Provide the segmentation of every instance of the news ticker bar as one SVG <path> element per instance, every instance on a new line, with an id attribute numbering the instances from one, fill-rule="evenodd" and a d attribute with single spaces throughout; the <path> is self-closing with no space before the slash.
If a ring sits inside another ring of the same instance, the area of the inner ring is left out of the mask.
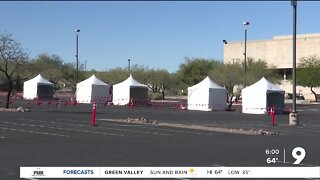
<path id="1" fill-rule="evenodd" d="M 320 167 L 20 167 L 20 178 L 91 178 L 320 178 Z"/>

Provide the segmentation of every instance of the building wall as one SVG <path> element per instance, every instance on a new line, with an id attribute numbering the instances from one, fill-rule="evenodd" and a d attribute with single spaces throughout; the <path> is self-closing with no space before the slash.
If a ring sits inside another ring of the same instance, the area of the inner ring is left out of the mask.
<path id="1" fill-rule="evenodd" d="M 279 69 L 286 68 L 292 68 L 292 35 L 287 36 L 275 36 L 270 40 L 254 40 L 256 41 L 247 40 L 247 58 L 251 57 L 255 59 L 261 59 L 267 61 L 267 64 L 277 66 L 275 67 Z M 320 56 L 320 33 L 316 34 L 309 34 L 297 35 L 297 55 L 297 59 L 296 63 L 299 64 L 299 59 L 302 57 L 307 57 L 311 55 L 316 55 Z M 226 44 L 224 44 L 224 62 L 231 62 L 235 59 L 244 59 L 244 42 L 229 42 Z"/>
<path id="2" fill-rule="evenodd" d="M 308 87 L 296 86 L 296 93 L 299 94 L 299 93 L 303 94 L 303 95 L 307 101 L 308 100 L 314 101 L 315 99 L 314 94 L 311 92 L 310 87 Z M 292 81 L 285 80 L 283 81 L 282 81 L 280 85 L 277 86 L 282 89 L 287 93 L 292 93 L 292 90 L 293 86 L 291 82 Z M 317 93 L 315 94 L 320 94 L 320 88 L 313 88 L 313 90 Z"/>
<path id="3" fill-rule="evenodd" d="M 273 65 L 278 69 L 288 69 L 292 70 L 292 34 L 287 36 L 275 36 L 269 40 L 247 40 L 247 58 L 250 57 L 254 58 L 255 60 L 260 59 L 265 60 L 269 65 Z M 315 34 L 307 34 L 297 35 L 296 48 L 296 58 L 297 56 L 296 64 L 298 65 L 300 62 L 300 58 L 309 56 L 314 55 L 318 55 L 320 58 L 320 33 Z M 234 59 L 244 59 L 244 41 L 242 42 L 229 42 L 226 44 L 224 44 L 224 63 L 232 63 Z M 296 90 L 297 93 L 301 92 L 305 97 L 305 98 L 310 100 L 314 100 L 314 97 L 309 88 L 298 86 L 297 85 Z M 284 73 L 284 81 L 278 86 L 281 88 L 287 93 L 292 93 L 292 82 L 285 80 L 285 70 Z M 320 88 L 315 88 L 316 93 L 320 95 Z"/>

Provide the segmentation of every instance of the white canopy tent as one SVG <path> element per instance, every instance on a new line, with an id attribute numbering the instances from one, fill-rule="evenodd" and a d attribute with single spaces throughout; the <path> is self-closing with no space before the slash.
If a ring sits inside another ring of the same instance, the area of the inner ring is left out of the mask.
<path id="1" fill-rule="evenodd" d="M 255 114 L 263 114 L 267 112 L 269 107 L 275 106 L 275 111 L 278 115 L 283 113 L 284 105 L 284 101 L 285 91 L 276 86 L 268 81 L 263 77 L 262 79 L 250 86 L 243 89 L 242 90 L 242 112 L 244 113 Z"/>
<path id="2" fill-rule="evenodd" d="M 106 100 L 108 99 L 109 95 L 110 86 L 99 79 L 94 75 L 91 76 L 91 77 L 83 81 L 78 83 L 76 88 L 76 96 L 77 102 L 82 103 L 90 103 L 95 100 L 97 101 Z"/>
<path id="3" fill-rule="evenodd" d="M 54 91 L 54 84 L 50 82 L 39 74 L 35 77 L 34 78 L 24 82 L 23 91 L 23 98 L 26 99 L 33 99 L 37 98 L 42 99 L 53 99 Z"/>
<path id="4" fill-rule="evenodd" d="M 188 109 L 191 110 L 211 111 L 212 110 L 225 110 L 227 105 L 227 93 L 226 89 L 218 85 L 214 82 L 207 76 L 206 78 L 199 83 L 195 85 L 188 88 Z"/>
<path id="5" fill-rule="evenodd" d="M 113 101 L 114 105 L 126 105 L 130 103 L 131 99 L 135 105 L 147 105 L 148 95 L 148 87 L 145 85 L 140 83 L 133 78 L 131 74 L 130 75 L 125 81 L 124 81 L 120 83 L 113 85 Z"/>

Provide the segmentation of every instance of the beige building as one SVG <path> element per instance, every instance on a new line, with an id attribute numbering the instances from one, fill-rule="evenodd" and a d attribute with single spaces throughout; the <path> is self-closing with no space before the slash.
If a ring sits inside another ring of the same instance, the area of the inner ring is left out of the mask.
<path id="1" fill-rule="evenodd" d="M 292 61 L 293 63 L 292 54 L 292 34 L 287 36 L 275 36 L 269 40 L 247 40 L 247 47 L 246 51 L 247 57 L 251 57 L 255 59 L 261 59 L 266 61 L 270 65 L 274 65 L 285 78 L 280 86 L 288 93 L 292 93 L 292 87 L 291 82 L 286 80 L 286 74 L 292 74 Z M 303 57 L 307 57 L 312 55 L 316 55 L 320 56 L 320 33 L 315 34 L 305 34 L 297 35 L 296 43 L 296 64 L 299 65 L 299 59 Z M 244 41 L 240 42 L 225 42 L 224 47 L 224 62 L 231 62 L 235 59 L 244 59 Z M 304 88 L 298 86 L 296 91 L 302 93 L 309 98 L 310 92 L 309 88 Z M 320 89 L 316 89 L 316 93 L 320 93 Z"/>

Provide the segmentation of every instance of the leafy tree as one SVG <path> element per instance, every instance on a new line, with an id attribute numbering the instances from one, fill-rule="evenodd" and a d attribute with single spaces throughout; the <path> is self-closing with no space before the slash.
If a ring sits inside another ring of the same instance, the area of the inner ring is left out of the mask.
<path id="1" fill-rule="evenodd" d="M 68 88 L 74 89 L 73 90 L 73 91 L 75 90 L 76 82 L 76 69 L 73 64 L 69 63 L 64 63 L 61 68 L 60 70 L 61 76 L 61 80 L 62 80 L 66 83 L 64 84 L 68 84 L 68 86 L 73 86 Z M 83 78 L 84 73 L 79 73 L 79 77 L 80 79 Z"/>
<path id="2" fill-rule="evenodd" d="M 163 69 L 153 69 L 148 72 L 149 76 L 149 83 L 147 83 L 148 87 L 155 93 L 160 93 L 162 96 L 162 100 L 164 100 L 166 91 L 168 91 L 172 86 L 171 74 L 167 71 Z"/>
<path id="3" fill-rule="evenodd" d="M 243 70 L 241 64 L 239 60 L 236 60 L 232 63 L 227 63 L 219 65 L 218 67 L 210 71 L 210 75 L 211 79 L 215 81 L 217 83 L 225 87 L 231 95 L 232 97 L 233 93 L 233 90 L 235 85 L 238 85 L 242 83 L 243 75 Z"/>
<path id="4" fill-rule="evenodd" d="M 5 33 L 0 35 L 0 72 L 4 75 L 7 82 L 7 94 L 5 108 L 9 108 L 10 95 L 11 95 L 13 88 L 13 83 L 16 81 L 21 79 L 20 73 L 24 71 L 26 69 L 24 69 L 28 63 L 28 55 L 21 47 L 20 43 L 14 40 L 11 33 L 10 34 Z"/>
<path id="5" fill-rule="evenodd" d="M 211 78 L 219 84 L 222 84 L 228 91 L 229 97 L 231 97 L 235 94 L 233 94 L 234 90 L 234 86 L 239 85 L 245 85 L 244 80 L 244 63 L 239 59 L 234 59 L 233 62 L 226 63 L 219 66 L 218 66 L 210 72 L 210 74 Z M 246 84 L 252 84 L 256 82 L 262 78 L 262 77 L 266 77 L 269 81 L 276 82 L 279 78 L 279 77 L 276 72 L 275 74 L 274 67 L 268 67 L 266 61 L 260 60 L 260 59 L 256 61 L 252 58 L 248 58 L 247 63 L 247 76 L 246 80 L 247 80 Z M 231 108 L 232 103 L 231 100 L 229 104 Z"/>
<path id="6" fill-rule="evenodd" d="M 167 91 L 167 92 L 172 94 L 175 95 L 183 95 L 187 92 L 185 91 L 182 92 L 181 90 L 186 90 L 187 88 L 186 84 L 182 83 L 180 79 L 181 74 L 180 76 L 177 72 L 175 73 L 170 73 L 170 77 L 169 82 L 170 82 L 170 86 Z"/>
<path id="7" fill-rule="evenodd" d="M 211 71 L 210 75 L 213 76 L 213 79 L 220 84 L 222 84 L 226 87 L 228 88 L 229 92 L 232 92 L 235 85 L 241 85 L 245 86 L 244 69 L 244 62 L 239 59 L 234 59 L 233 62 L 226 63 Z M 256 60 L 252 58 L 248 58 L 247 60 L 246 85 L 250 85 L 256 82 L 262 78 L 263 76 L 272 82 L 277 83 L 279 82 L 277 81 L 281 78 L 276 72 L 274 69 L 276 68 L 272 66 L 268 66 L 267 62 L 263 60 L 260 59 Z"/>
<path id="8" fill-rule="evenodd" d="M 111 69 L 100 74 L 99 74 L 101 78 L 104 82 L 106 82 L 111 85 L 119 83 L 123 81 L 127 78 L 129 77 L 129 73 L 127 69 L 119 68 L 121 67 L 118 67 Z"/>
<path id="9" fill-rule="evenodd" d="M 316 101 L 318 101 L 316 92 L 312 89 L 320 86 L 320 79 L 319 81 L 320 73 L 320 59 L 318 56 L 314 55 L 313 56 L 305 57 L 304 57 L 300 59 L 300 63 L 298 66 L 296 80 L 297 84 L 306 87 L 310 87 L 311 92 L 314 94 L 315 100 Z"/>
<path id="10" fill-rule="evenodd" d="M 198 83 L 204 79 L 205 77 L 209 75 L 210 71 L 214 70 L 213 69 L 222 65 L 222 61 L 218 61 L 213 59 L 193 58 L 190 58 L 192 59 L 186 57 L 185 59 L 185 63 L 181 64 L 180 63 L 179 69 L 177 73 L 180 80 L 184 85 L 183 84 L 185 91 L 188 86 L 191 86 Z"/>
<path id="11" fill-rule="evenodd" d="M 35 58 L 32 62 L 34 70 L 34 75 L 39 74 L 43 75 L 47 79 L 55 84 L 57 84 L 59 80 L 63 79 L 62 78 L 62 75 L 61 70 L 63 66 L 63 62 L 61 58 L 59 56 L 55 55 L 50 56 L 46 54 L 41 54 Z"/>
<path id="12" fill-rule="evenodd" d="M 247 61 L 247 85 L 255 83 L 263 77 L 267 78 L 270 81 L 276 83 L 280 82 L 278 81 L 281 77 L 277 74 L 275 70 L 276 68 L 273 66 L 272 65 L 268 66 L 267 62 L 264 60 L 259 59 L 257 60 L 254 59 L 249 57 Z"/>
<path id="13" fill-rule="evenodd" d="M 75 90 L 76 83 L 76 70 L 73 63 L 64 63 L 62 59 L 57 55 L 40 54 L 35 58 L 32 61 L 33 69 L 32 67 L 33 76 L 39 74 L 41 74 L 50 81 L 54 83 L 57 89 L 60 83 L 71 85 L 73 90 Z M 84 70 L 81 68 L 79 68 L 79 81 L 80 81 L 84 80 L 85 74 Z"/>
<path id="14" fill-rule="evenodd" d="M 170 86 L 170 73 L 163 69 L 151 69 L 147 67 L 143 66 L 139 66 L 135 64 L 135 65 L 132 66 L 130 70 L 133 77 L 138 81 L 146 85 L 151 89 L 153 93 L 161 93 L 162 95 L 162 99 L 164 99 L 165 93 Z M 124 68 L 117 67 L 101 73 L 98 75 L 102 78 L 101 79 L 110 84 L 116 84 L 128 78 L 129 74 L 128 69 Z"/>
<path id="15" fill-rule="evenodd" d="M 146 84 L 146 86 L 149 82 L 150 84 L 150 72 L 153 70 L 146 66 L 139 66 L 136 64 L 134 64 L 131 68 L 130 70 L 133 77 L 141 83 Z"/>

